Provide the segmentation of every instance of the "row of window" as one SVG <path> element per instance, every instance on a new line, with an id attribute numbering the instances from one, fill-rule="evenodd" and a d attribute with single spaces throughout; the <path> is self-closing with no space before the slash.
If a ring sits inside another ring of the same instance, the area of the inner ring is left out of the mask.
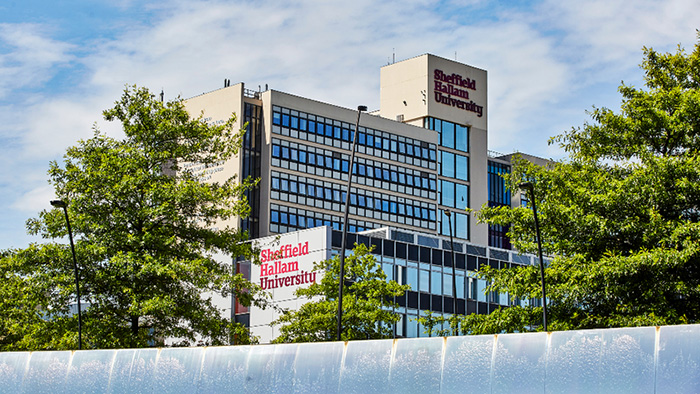
<path id="1" fill-rule="evenodd" d="M 424 120 L 424 127 L 428 129 L 437 131 L 440 135 L 440 146 L 465 152 L 469 152 L 469 127 L 430 117 L 426 117 Z"/>
<path id="2" fill-rule="evenodd" d="M 441 151 L 440 175 L 464 181 L 469 181 L 469 158 L 460 154 L 456 154 L 445 151 Z"/>
<path id="3" fill-rule="evenodd" d="M 354 137 L 354 125 L 339 121 L 281 107 L 273 106 L 273 126 L 277 126 L 321 136 L 335 140 L 334 142 L 340 141 L 351 143 Z M 383 151 L 434 162 L 436 161 L 436 146 L 426 142 L 363 127 L 360 127 L 357 142 L 359 146 Z M 378 156 L 382 155 L 375 152 Z"/>
<path id="4" fill-rule="evenodd" d="M 432 174 L 425 172 L 364 159 L 359 161 L 355 164 L 353 173 L 357 176 L 424 190 L 433 191 L 437 189 L 437 180 Z M 272 157 L 300 164 L 322 168 L 347 174 L 349 167 L 349 159 L 346 155 L 335 152 L 322 150 L 318 152 L 315 148 L 299 144 L 295 144 L 284 141 L 273 139 L 272 150 Z"/>
<path id="5" fill-rule="evenodd" d="M 350 206 L 358 207 L 391 214 L 432 221 L 436 221 L 436 206 L 432 204 L 401 198 L 391 195 L 376 193 L 354 188 L 350 196 Z M 301 178 L 287 179 L 288 174 L 273 172 L 271 179 L 271 190 L 299 195 L 307 198 L 313 198 L 343 204 L 346 197 L 345 187 L 336 184 L 311 179 Z"/>
<path id="6" fill-rule="evenodd" d="M 445 215 L 443 210 L 440 210 L 441 225 L 440 234 L 444 236 L 452 236 L 458 238 L 469 239 L 469 215 L 462 213 L 451 211 L 451 218 L 449 218 Z M 450 222 L 452 225 L 452 230 L 450 230 Z"/>
<path id="7" fill-rule="evenodd" d="M 444 180 L 440 180 L 441 199 L 440 203 L 445 206 L 451 207 L 463 210 L 469 207 L 469 186 Z"/>
<path id="8" fill-rule="evenodd" d="M 274 233 L 284 233 L 301 229 L 312 228 L 322 226 L 328 226 L 338 231 L 342 231 L 342 218 L 338 216 L 326 214 L 315 211 L 302 209 L 275 204 L 270 204 L 270 231 Z M 352 233 L 364 231 L 379 227 L 376 223 L 360 220 L 348 219 L 348 231 Z"/>

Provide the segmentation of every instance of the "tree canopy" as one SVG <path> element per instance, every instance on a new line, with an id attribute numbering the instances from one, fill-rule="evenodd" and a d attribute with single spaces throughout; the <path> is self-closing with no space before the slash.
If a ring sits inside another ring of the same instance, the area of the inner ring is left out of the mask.
<path id="1" fill-rule="evenodd" d="M 623 84 L 618 88 L 623 100 L 619 114 L 607 108 L 595 108 L 589 113 L 593 121 L 551 139 L 568 153 L 568 158 L 540 168 L 523 160 L 517 161 L 506 184 L 516 193 L 519 183 L 526 179 L 534 182 L 544 251 L 552 259 L 546 270 L 548 305 L 548 326 L 553 330 L 648 325 L 694 323 L 700 320 L 700 50 L 699 43 L 689 55 L 680 46 L 675 53 L 660 53 L 645 47 L 642 65 L 646 90 Z M 464 321 L 463 331 L 475 333 L 524 331 L 541 328 L 541 308 L 524 303 L 486 316 L 470 317 Z M 512 298 L 535 300 L 542 297 L 537 266 L 500 270 L 482 267 L 479 274 L 491 283 L 489 291 L 505 292 Z M 478 214 L 483 222 L 510 226 L 509 236 L 514 247 L 523 252 L 537 253 L 532 209 L 524 208 L 483 208 Z"/>
<path id="2" fill-rule="evenodd" d="M 112 138 L 95 129 L 92 138 L 80 141 L 66 151 L 62 165 L 52 161 L 48 174 L 56 195 L 66 203 L 75 238 L 83 307 L 83 344 L 87 348 L 159 346 L 168 338 L 184 343 L 228 344 L 232 336 L 246 341 L 246 331 L 225 317 L 209 295 L 228 297 L 233 292 L 241 303 L 249 303 L 256 295 L 256 287 L 232 271 L 232 257 L 249 254 L 245 233 L 222 224 L 229 220 L 248 215 L 249 209 L 244 193 L 255 181 L 230 178 L 223 182 L 203 182 L 187 163 L 196 163 L 204 168 L 214 167 L 234 156 L 239 148 L 243 130 L 234 130 L 235 114 L 224 125 L 210 126 L 199 117 L 191 118 L 180 99 L 162 103 L 145 88 L 127 87 L 113 108 L 104 111 L 105 120 L 120 122 L 124 133 L 121 139 Z M 30 245 L 27 249 L 3 251 L 0 258 L 0 348 L 8 350 L 27 349 L 64 349 L 77 347 L 77 317 L 67 309 L 76 298 L 72 259 L 68 245 L 64 241 Z M 50 240 L 67 236 L 66 219 L 60 209 L 40 211 L 39 217 L 27 222 L 28 231 Z"/>
<path id="3" fill-rule="evenodd" d="M 342 340 L 392 338 L 393 324 L 400 320 L 400 315 L 392 311 L 395 305 L 393 298 L 404 294 L 409 286 L 386 280 L 386 275 L 367 246 L 363 244 L 356 244 L 351 255 L 345 256 L 345 284 L 343 296 Z M 308 298 L 310 302 L 304 303 L 298 311 L 285 311 L 273 324 L 280 325 L 281 335 L 272 342 L 278 343 L 293 342 L 316 342 L 337 340 L 337 319 L 340 266 L 340 256 L 336 255 L 331 259 L 316 263 L 314 269 L 325 274 L 323 278 L 307 287 L 298 289 L 295 295 Z"/>

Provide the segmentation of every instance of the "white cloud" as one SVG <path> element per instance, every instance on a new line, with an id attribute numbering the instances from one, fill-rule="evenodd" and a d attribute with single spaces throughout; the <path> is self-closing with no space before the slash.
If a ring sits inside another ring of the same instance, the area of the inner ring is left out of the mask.
<path id="1" fill-rule="evenodd" d="M 56 73 L 56 67 L 68 62 L 73 58 L 69 52 L 72 46 L 66 43 L 60 42 L 47 37 L 48 33 L 41 26 L 33 24 L 12 24 L 2 23 L 0 27 L 0 48 L 5 47 L 10 49 L 0 53 L 0 99 L 4 98 L 13 90 L 28 87 L 39 87 Z"/>

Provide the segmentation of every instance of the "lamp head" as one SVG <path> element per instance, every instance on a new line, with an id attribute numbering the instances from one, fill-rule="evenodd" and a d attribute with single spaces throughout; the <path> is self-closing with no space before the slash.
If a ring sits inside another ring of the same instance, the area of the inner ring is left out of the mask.
<path id="1" fill-rule="evenodd" d="M 62 200 L 51 200 L 50 203 L 53 207 L 60 208 L 66 208 L 67 206 L 67 204 Z"/>
<path id="2" fill-rule="evenodd" d="M 361 105 L 359 106 L 358 107 L 358 111 L 362 112 L 366 112 L 367 110 L 367 106 Z"/>
<path id="3" fill-rule="evenodd" d="M 451 217 L 451 212 L 449 210 L 445 210 L 444 213 L 448 218 Z"/>

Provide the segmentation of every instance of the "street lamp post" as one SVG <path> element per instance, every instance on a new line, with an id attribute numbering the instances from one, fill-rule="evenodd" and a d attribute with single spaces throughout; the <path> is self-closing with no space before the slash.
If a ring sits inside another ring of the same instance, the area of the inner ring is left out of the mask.
<path id="1" fill-rule="evenodd" d="M 454 253 L 454 246 L 452 226 L 451 219 L 451 213 L 449 210 L 445 210 L 444 213 L 448 219 L 449 230 L 450 240 L 450 246 L 452 265 L 452 274 L 453 278 L 452 282 L 453 304 L 453 314 L 456 315 L 457 313 L 457 303 L 456 280 L 456 273 Z M 453 329 L 453 335 L 457 335 L 457 330 L 455 326 Z"/>
<path id="2" fill-rule="evenodd" d="M 533 213 L 535 222 L 535 226 L 537 238 L 540 272 L 542 292 L 543 316 L 543 327 L 545 332 L 547 332 L 547 313 L 546 294 L 545 279 L 543 257 L 542 251 L 541 236 L 536 206 L 535 198 L 534 185 L 530 182 L 524 182 L 519 185 L 520 188 L 529 190 L 530 194 L 530 199 L 532 203 Z"/>
<path id="3" fill-rule="evenodd" d="M 361 113 L 368 110 L 366 106 L 360 105 L 357 109 L 357 118 L 353 138 L 348 174 L 348 180 L 345 199 L 344 214 L 344 218 L 342 232 L 340 259 L 339 288 L 337 322 L 337 340 L 341 342 L 342 322 L 342 303 L 343 297 L 344 275 L 345 251 L 348 225 L 349 205 L 350 194 L 352 182 L 353 167 L 356 149 L 356 145 L 359 132 L 359 123 Z"/>
<path id="4" fill-rule="evenodd" d="M 62 200 L 50 200 L 51 205 L 57 208 L 62 208 L 64 212 L 68 231 L 71 249 L 73 258 L 75 278 L 77 300 L 78 316 L 78 332 L 79 338 L 78 349 L 81 350 L 82 346 L 82 333 L 81 310 L 80 294 L 79 279 L 79 274 L 74 244 L 70 222 L 67 210 L 67 204 Z"/>

